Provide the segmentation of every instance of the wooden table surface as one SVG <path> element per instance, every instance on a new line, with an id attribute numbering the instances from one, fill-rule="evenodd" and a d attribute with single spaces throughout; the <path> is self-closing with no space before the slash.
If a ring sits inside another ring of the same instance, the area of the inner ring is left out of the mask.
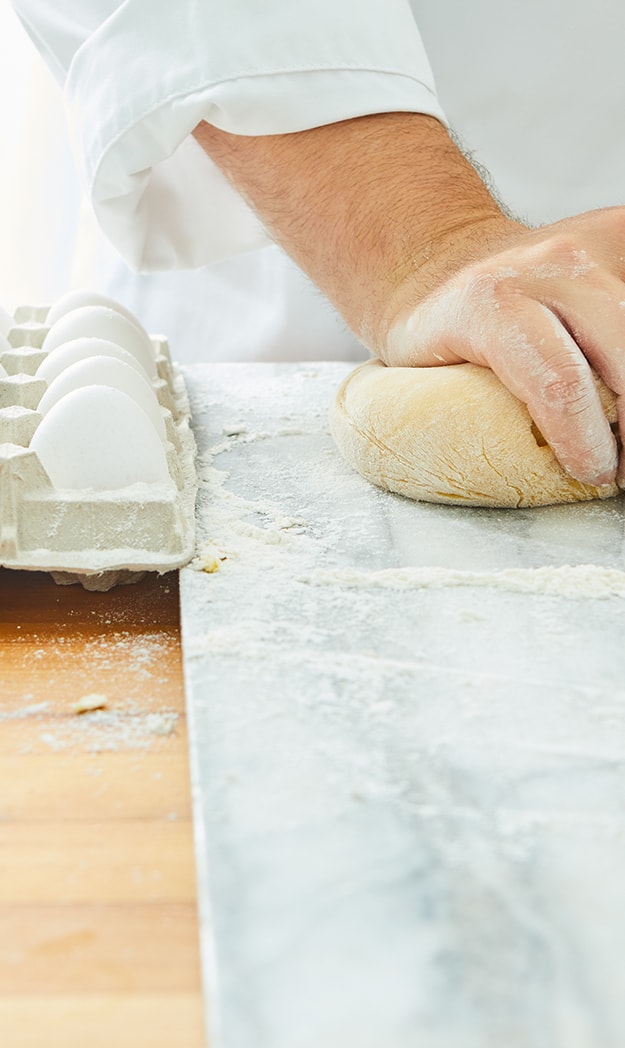
<path id="1" fill-rule="evenodd" d="M 59 587 L 46 574 L 0 570 L 0 1043 L 3 1048 L 196 1048 L 204 1044 L 189 782 L 178 613 L 178 581 L 175 573 L 97 595 L 77 586 Z"/>

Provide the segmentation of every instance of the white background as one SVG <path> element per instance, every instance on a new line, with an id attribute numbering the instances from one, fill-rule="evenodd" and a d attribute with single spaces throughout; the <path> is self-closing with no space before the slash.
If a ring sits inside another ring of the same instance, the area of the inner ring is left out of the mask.
<path id="1" fill-rule="evenodd" d="M 51 301 L 66 288 L 71 277 L 71 267 L 80 197 L 65 131 L 62 92 L 23 29 L 8 0 L 0 0 L 0 39 L 2 43 L 2 60 L 0 64 L 0 242 L 0 303 L 11 311 L 22 302 L 40 303 Z"/>

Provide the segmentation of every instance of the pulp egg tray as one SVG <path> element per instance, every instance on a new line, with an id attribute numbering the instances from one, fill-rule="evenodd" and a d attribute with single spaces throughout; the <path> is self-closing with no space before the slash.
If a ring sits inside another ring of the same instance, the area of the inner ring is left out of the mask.
<path id="1" fill-rule="evenodd" d="M 194 554 L 194 507 L 197 488 L 189 405 L 182 375 L 172 362 L 165 337 L 148 335 L 135 318 L 116 303 L 99 295 L 75 292 L 51 308 L 21 306 L 12 318 L 0 309 L 0 565 L 9 568 L 47 571 L 61 584 L 80 582 L 86 589 L 105 590 L 117 584 L 135 581 L 149 571 L 164 572 L 183 566 Z"/>

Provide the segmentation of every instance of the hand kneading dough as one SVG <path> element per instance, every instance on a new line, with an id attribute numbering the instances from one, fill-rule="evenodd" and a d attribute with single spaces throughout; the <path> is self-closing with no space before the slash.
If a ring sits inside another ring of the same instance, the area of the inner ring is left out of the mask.
<path id="1" fill-rule="evenodd" d="M 564 472 L 534 424 L 524 404 L 512 395 L 490 369 L 467 364 L 427 368 L 387 367 L 377 360 L 365 363 L 350 374 L 339 389 L 331 414 L 331 431 L 341 453 L 366 479 L 381 487 L 417 500 L 475 506 L 506 507 L 535 506 L 610 497 L 620 492 L 615 484 L 597 488 L 575 481 Z M 598 380 L 598 387 L 606 416 L 611 423 L 616 420 L 615 396 Z"/>

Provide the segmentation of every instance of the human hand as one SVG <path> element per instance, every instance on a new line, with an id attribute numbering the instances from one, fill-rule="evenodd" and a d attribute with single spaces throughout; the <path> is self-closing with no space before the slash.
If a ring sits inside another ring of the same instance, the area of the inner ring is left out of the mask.
<path id="1" fill-rule="evenodd" d="M 526 404 L 533 419 L 565 470 L 577 480 L 596 485 L 617 481 L 625 487 L 625 460 L 618 464 L 617 443 L 604 414 L 593 372 L 616 394 L 621 430 L 625 424 L 622 398 L 625 387 L 625 207 L 590 212 L 534 231 L 503 218 L 484 223 L 482 249 L 479 226 L 457 234 L 455 244 L 432 261 L 443 275 L 436 287 L 436 275 L 427 278 L 421 269 L 417 278 L 407 278 L 396 292 L 385 333 L 379 333 L 376 348 L 381 358 L 389 365 L 430 366 L 468 361 L 492 368 L 507 388 Z M 422 298 L 424 278 L 437 289 Z M 454 272 L 454 252 L 462 259 Z"/>
<path id="2" fill-rule="evenodd" d="M 204 123 L 195 130 L 199 142 L 256 211 L 273 235 L 327 295 L 364 344 L 390 365 L 430 366 L 470 361 L 491 368 L 514 394 L 527 405 L 534 421 L 566 470 L 577 479 L 596 486 L 613 481 L 618 467 L 617 443 L 602 410 L 593 372 L 621 399 L 625 383 L 625 207 L 592 212 L 533 231 L 505 215 L 439 121 L 420 114 L 392 113 L 369 116 L 288 135 L 251 138 L 230 135 Z M 617 477 L 625 488 L 625 458 Z"/>

